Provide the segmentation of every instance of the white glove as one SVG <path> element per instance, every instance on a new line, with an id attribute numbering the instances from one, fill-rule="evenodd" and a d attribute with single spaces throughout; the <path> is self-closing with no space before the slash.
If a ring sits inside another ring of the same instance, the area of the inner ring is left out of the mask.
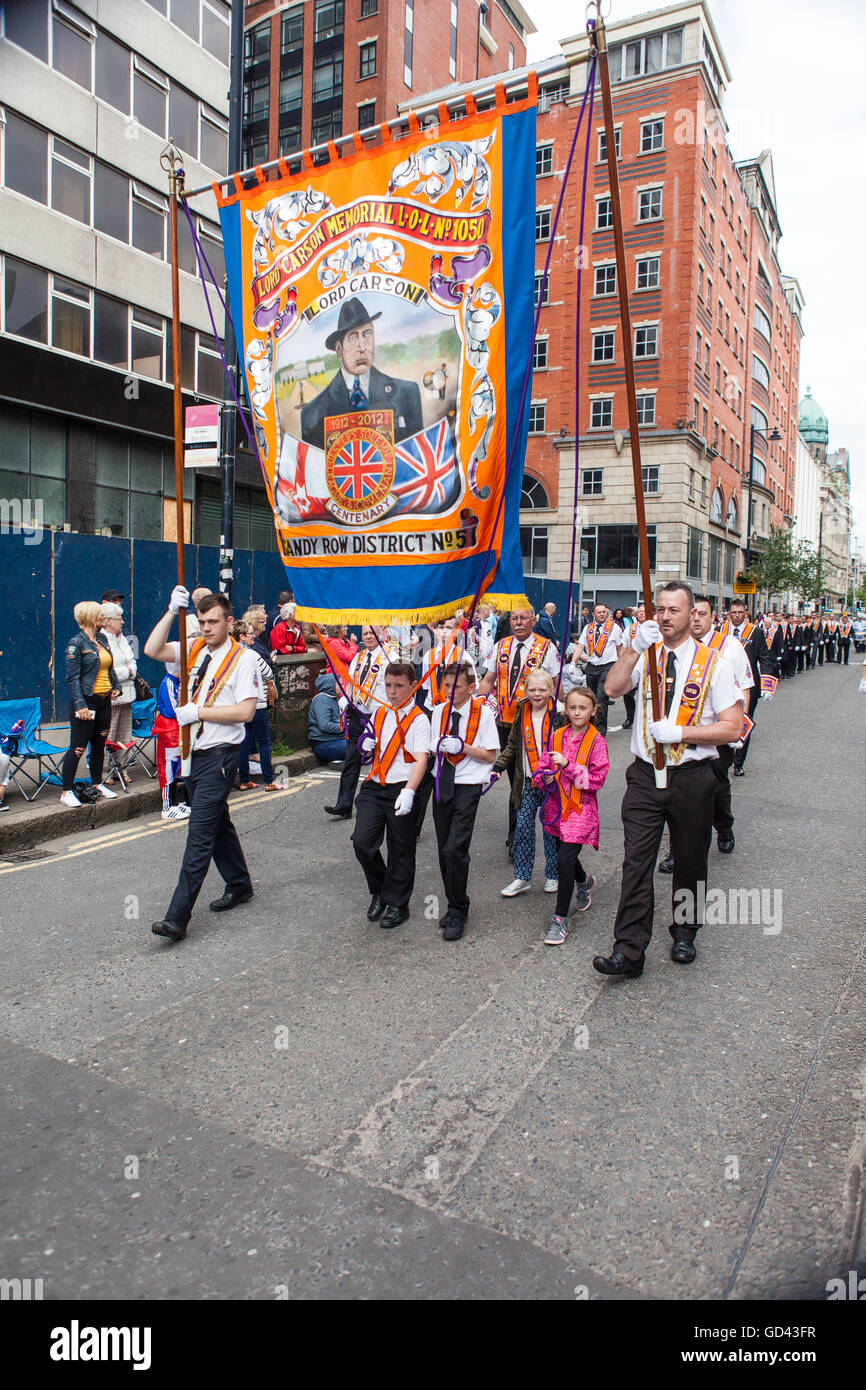
<path id="1" fill-rule="evenodd" d="M 347 697 L 344 695 L 339 697 L 338 701 L 338 705 L 341 713 L 345 712 L 348 707 L 349 702 Z"/>
<path id="2" fill-rule="evenodd" d="M 462 752 L 464 745 L 463 740 L 458 736 L 449 734 L 445 736 L 440 740 L 439 745 L 440 750 L 445 754 L 457 754 Z"/>
<path id="3" fill-rule="evenodd" d="M 773 692 L 766 691 L 761 693 L 761 699 L 765 701 L 771 701 L 773 698 Z"/>
<path id="4" fill-rule="evenodd" d="M 400 792 L 395 803 L 395 814 L 398 816 L 409 814 L 413 805 L 415 793 L 407 787 Z"/>
<path id="5" fill-rule="evenodd" d="M 633 650 L 639 654 L 645 651 L 652 645 L 662 640 L 661 632 L 655 619 L 650 619 L 640 624 L 634 638 L 632 645 Z"/>
<path id="6" fill-rule="evenodd" d="M 190 595 L 188 590 L 182 585 L 176 585 L 172 592 L 169 603 L 169 608 L 172 613 L 176 615 L 183 609 L 185 610 L 190 607 Z"/>
<path id="7" fill-rule="evenodd" d="M 177 721 L 180 727 L 194 724 L 199 721 L 200 717 L 198 711 L 198 706 L 193 702 L 188 702 L 178 707 L 177 712 Z"/>
<path id="8" fill-rule="evenodd" d="M 661 744 L 675 744 L 682 741 L 683 729 L 673 719 L 666 718 L 655 721 L 651 721 L 649 727 L 651 737 L 654 742 Z"/>

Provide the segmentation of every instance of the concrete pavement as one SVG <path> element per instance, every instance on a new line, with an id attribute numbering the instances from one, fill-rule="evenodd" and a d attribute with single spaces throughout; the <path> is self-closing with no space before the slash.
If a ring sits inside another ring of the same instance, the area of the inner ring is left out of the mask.
<path id="1" fill-rule="evenodd" d="M 168 947 L 148 932 L 172 889 L 185 829 L 150 817 L 44 844 L 51 858 L 1 867 L 5 977 L 3 1021 L 8 1195 L 2 1257 L 4 1276 L 44 1277 L 47 1297 L 280 1297 L 529 1298 L 824 1298 L 827 1281 L 855 1266 L 863 1196 L 866 990 L 862 802 L 866 709 L 853 669 L 832 668 L 798 677 L 761 709 L 745 778 L 734 782 L 737 849 L 729 859 L 711 851 L 710 887 L 779 890 L 781 919 L 705 927 L 693 967 L 672 964 L 666 927 L 670 879 L 658 878 L 656 932 L 641 981 L 605 981 L 591 969 L 592 954 L 610 946 L 623 843 L 618 811 L 628 759 L 626 732 L 611 734 L 612 772 L 601 798 L 602 846 L 590 862 L 600 886 L 562 949 L 541 944 L 551 908 L 537 859 L 533 892 L 509 901 L 498 895 L 512 871 L 503 851 L 506 788 L 485 797 L 473 849 L 471 925 L 461 943 L 442 943 L 435 838 L 427 815 L 410 921 L 392 933 L 365 922 L 367 900 L 345 822 L 331 823 L 320 810 L 335 788 L 326 772 L 300 775 L 285 792 L 233 800 L 257 891 L 251 905 L 219 918 L 205 911 L 220 882 L 211 874 L 187 941 Z"/>

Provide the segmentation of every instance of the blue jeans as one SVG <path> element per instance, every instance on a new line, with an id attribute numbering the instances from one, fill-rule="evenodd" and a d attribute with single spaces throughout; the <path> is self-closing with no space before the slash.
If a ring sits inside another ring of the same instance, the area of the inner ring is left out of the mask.
<path id="1" fill-rule="evenodd" d="M 335 737 L 330 739 L 311 743 L 312 750 L 318 759 L 328 762 L 344 760 L 347 752 L 347 745 L 345 737 Z"/>
<path id="2" fill-rule="evenodd" d="M 262 772 L 266 782 L 273 782 L 273 768 L 271 758 L 271 736 L 267 708 L 256 710 L 254 717 L 246 726 L 245 738 L 240 750 L 239 767 L 241 783 L 250 781 L 249 765 L 250 753 L 254 745 L 258 747 Z"/>
<path id="3" fill-rule="evenodd" d="M 518 809 L 513 844 L 515 878 L 527 881 L 531 880 L 534 865 L 536 841 L 536 820 L 540 807 L 546 796 L 546 791 L 534 789 L 528 777 L 524 784 L 522 800 Z M 543 829 L 546 879 L 558 880 L 558 841 Z"/>

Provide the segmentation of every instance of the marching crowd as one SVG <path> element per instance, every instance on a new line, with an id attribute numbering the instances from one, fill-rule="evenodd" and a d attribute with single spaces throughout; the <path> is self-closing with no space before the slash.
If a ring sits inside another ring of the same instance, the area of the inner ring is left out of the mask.
<path id="1" fill-rule="evenodd" d="M 653 922 L 653 876 L 657 868 L 673 875 L 674 901 L 693 905 L 673 915 L 671 957 L 681 965 L 694 961 L 713 828 L 721 854 L 735 849 L 729 775 L 743 775 L 759 700 L 771 700 L 779 681 L 831 662 L 848 665 L 851 642 L 866 646 L 866 625 L 831 615 L 749 617 L 744 601 L 734 598 L 725 617 L 685 583 L 671 582 L 660 589 L 654 618 L 647 621 L 642 606 L 611 612 L 602 602 L 576 616 L 562 656 L 554 604 L 497 615 L 481 604 L 471 622 L 462 613 L 427 627 L 363 625 L 358 646 L 344 626 L 305 633 L 287 591 L 270 612 L 254 605 L 237 621 L 225 596 L 176 586 L 167 611 L 145 643 L 145 654 L 166 665 L 154 722 L 165 819 L 188 819 L 187 843 L 177 888 L 155 934 L 181 941 L 211 859 L 225 880 L 225 893 L 210 906 L 219 912 L 249 901 L 254 890 L 227 803 L 237 775 L 242 789 L 250 788 L 250 753 L 257 746 L 266 789 L 274 789 L 267 705 L 276 698 L 273 658 L 320 640 L 328 661 L 309 711 L 310 744 L 319 759 L 341 769 L 336 801 L 323 809 L 336 820 L 355 818 L 351 841 L 369 891 L 368 919 L 391 929 L 409 918 L 417 847 L 430 801 L 446 904 L 440 923 L 445 941 L 458 941 L 468 922 L 470 849 L 481 797 L 505 773 L 510 789 L 505 851 L 513 862 L 513 880 L 500 891 L 506 899 L 531 891 L 540 819 L 545 892 L 557 896 L 544 943 L 559 946 L 568 938 L 570 915 L 590 908 L 595 879 L 582 861 L 582 850 L 599 846 L 598 794 L 608 775 L 608 709 L 622 697 L 633 756 L 622 806 L 625 852 L 612 951 L 592 962 L 604 976 L 639 977 Z M 87 748 L 95 795 L 114 795 L 102 780 L 106 743 L 122 756 L 128 745 L 130 704 L 137 694 L 134 648 L 123 634 L 122 595 L 110 591 L 101 602 L 76 605 L 77 631 L 66 648 L 72 742 L 63 764 L 63 805 L 80 805 L 73 783 L 79 760 Z M 189 700 L 179 704 L 180 645 L 168 636 L 179 610 L 187 610 Z M 190 725 L 192 754 L 183 769 L 184 798 L 178 798 L 181 730 Z M 665 826 L 671 851 L 658 863 Z"/>

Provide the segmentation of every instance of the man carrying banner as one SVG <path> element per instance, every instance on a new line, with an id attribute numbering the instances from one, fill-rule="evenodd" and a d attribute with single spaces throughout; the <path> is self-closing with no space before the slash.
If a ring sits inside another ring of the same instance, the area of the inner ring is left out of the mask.
<path id="1" fill-rule="evenodd" d="M 394 441 L 399 442 L 421 431 L 423 424 L 420 390 L 416 383 L 387 376 L 374 367 L 375 337 L 373 321 L 382 316 L 379 312 L 370 315 L 360 299 L 353 297 L 341 305 L 337 327 L 325 340 L 325 348 L 336 353 L 340 369 L 324 389 L 301 410 L 301 434 L 305 443 L 324 449 L 325 418 L 375 409 L 394 411 Z"/>
<path id="2" fill-rule="evenodd" d="M 761 674 L 772 674 L 772 666 L 764 633 L 760 625 L 749 620 L 745 603 L 736 596 L 731 603 L 729 611 L 729 621 L 721 628 L 724 635 L 731 633 L 743 646 L 750 665 L 752 684 L 749 689 L 749 700 L 746 712 L 753 723 L 759 699 L 770 701 L 773 697 L 771 692 L 761 690 Z M 744 765 L 751 742 L 751 735 L 734 754 L 734 775 L 738 777 L 744 776 Z M 793 644 L 799 649 L 806 646 L 802 626 L 798 625 Z"/>
<path id="3" fill-rule="evenodd" d="M 545 669 L 556 681 L 559 675 L 560 663 L 554 645 L 542 636 L 533 633 L 535 618 L 534 609 L 511 611 L 510 618 L 511 635 L 497 642 L 485 666 L 485 673 L 478 692 L 483 697 L 495 693 L 497 727 L 501 750 L 505 749 L 519 704 L 525 693 L 526 680 L 533 669 Z M 516 820 L 516 809 L 509 797 L 509 821 L 506 847 L 511 856 Z M 509 781 L 513 789 L 514 769 L 508 768 Z"/>
<path id="4" fill-rule="evenodd" d="M 654 902 L 653 874 L 665 823 L 669 826 L 675 862 L 673 878 L 672 959 L 679 964 L 695 960 L 695 934 L 702 924 L 702 885 L 705 893 L 716 784 L 709 760 L 716 759 L 718 746 L 738 739 L 743 725 L 742 709 L 730 667 L 689 634 L 693 595 L 688 585 L 673 581 L 660 589 L 655 619 L 641 624 L 631 648 L 622 647 L 614 670 L 607 676 L 613 698 L 619 698 L 629 689 L 637 689 L 637 709 L 630 742 L 635 759 L 627 771 L 627 787 L 622 804 L 625 850 L 620 901 L 614 928 L 614 946 L 610 957 L 596 956 L 592 964 L 599 973 L 633 979 L 643 972 L 645 950 L 652 935 Z M 661 718 L 653 721 L 646 652 L 652 643 L 656 646 Z M 653 743 L 665 746 L 666 786 L 658 787 L 652 762 Z"/>
<path id="5" fill-rule="evenodd" d="M 231 604 L 223 594 L 209 594 L 201 599 L 197 612 L 202 635 L 190 649 L 189 700 L 177 708 L 178 726 L 190 725 L 190 772 L 184 776 L 192 808 L 188 821 L 188 835 L 178 882 L 164 919 L 152 924 L 153 933 L 175 942 L 184 940 L 193 908 L 212 859 L 226 883 L 224 895 L 210 904 L 211 911 L 226 911 L 248 901 L 254 895 L 248 868 L 227 804 L 236 774 L 246 726 L 255 714 L 261 681 L 254 655 L 230 637 Z M 169 609 L 145 642 L 145 655 L 172 667 L 180 661 L 180 643 L 167 641 L 176 613 L 189 606 L 189 592 L 180 584 L 173 590 Z"/>
<path id="6" fill-rule="evenodd" d="M 387 700 L 385 685 L 385 672 L 390 659 L 381 644 L 377 631 L 371 625 L 364 625 L 361 630 L 361 647 L 349 666 L 349 681 L 339 702 L 344 715 L 347 749 L 345 763 L 341 775 L 335 805 L 324 807 L 325 812 L 334 817 L 347 819 L 351 817 L 353 803 L 362 765 L 362 755 L 358 747 L 358 741 L 369 719 Z"/>
<path id="7" fill-rule="evenodd" d="M 587 686 L 592 689 L 598 700 L 596 723 L 600 733 L 605 736 L 607 732 L 607 714 L 610 696 L 605 687 L 606 677 L 616 663 L 618 651 L 625 641 L 621 628 L 615 623 L 608 607 L 602 603 L 597 603 L 593 609 L 593 620 L 584 630 L 574 657 L 575 663 L 586 656 L 587 665 L 586 670 Z"/>

